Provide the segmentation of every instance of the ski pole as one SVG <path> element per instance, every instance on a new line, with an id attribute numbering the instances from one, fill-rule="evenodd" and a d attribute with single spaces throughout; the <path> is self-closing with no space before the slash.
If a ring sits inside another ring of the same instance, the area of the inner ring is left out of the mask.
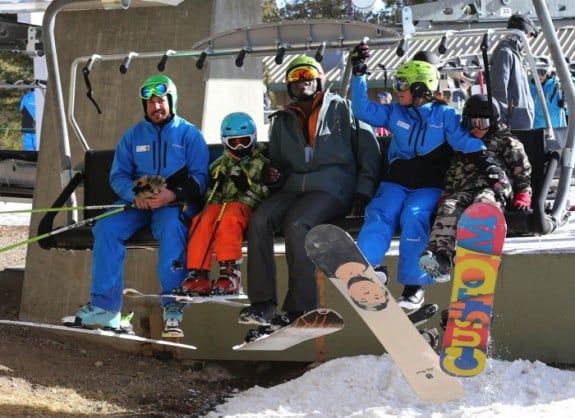
<path id="1" fill-rule="evenodd" d="M 202 268 L 205 261 L 209 253 L 211 256 L 211 248 L 213 244 L 215 237 L 216 232 L 220 224 L 226 207 L 228 202 L 224 202 L 221 208 L 217 218 L 214 225 L 207 247 L 201 263 Z"/>
<path id="2" fill-rule="evenodd" d="M 487 92 L 487 96 L 489 107 L 489 116 L 491 124 L 496 124 L 496 121 L 494 120 L 493 105 L 493 99 L 492 95 L 490 75 L 488 54 L 489 44 L 489 34 L 488 32 L 484 34 L 480 48 L 482 52 L 482 56 L 484 68 L 486 88 Z"/>
<path id="3" fill-rule="evenodd" d="M 0 211 L 0 215 L 6 214 L 29 213 L 39 213 L 60 212 L 80 210 L 92 210 L 111 209 L 124 207 L 126 205 L 116 204 L 106 205 L 82 206 L 63 207 L 45 208 L 23 209 L 5 211 Z"/>
<path id="4" fill-rule="evenodd" d="M 193 216 L 198 218 L 198 220 L 194 226 L 188 232 L 188 241 L 190 240 L 194 233 L 199 223 L 201 218 L 205 212 L 208 206 L 211 202 L 216 191 L 219 188 L 220 184 L 220 180 L 216 181 L 213 188 L 200 212 L 197 215 Z"/>
<path id="5" fill-rule="evenodd" d="M 0 248 L 0 253 L 13 249 L 17 247 L 39 241 L 45 238 L 52 236 L 77 228 L 104 218 L 121 212 L 127 209 L 135 207 L 133 204 L 129 204 L 117 208 L 112 210 L 90 218 L 84 220 L 77 223 L 62 227 L 46 233 L 36 236 L 20 242 L 15 243 L 6 247 Z"/>

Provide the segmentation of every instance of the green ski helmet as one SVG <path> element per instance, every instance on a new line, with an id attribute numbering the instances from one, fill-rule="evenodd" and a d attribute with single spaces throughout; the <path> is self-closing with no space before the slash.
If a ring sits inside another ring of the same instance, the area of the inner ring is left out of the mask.
<path id="1" fill-rule="evenodd" d="M 291 98 L 296 99 L 291 93 L 289 86 L 289 82 L 297 81 L 292 78 L 296 70 L 300 69 L 304 71 L 308 70 L 310 75 L 312 73 L 317 81 L 317 91 L 322 91 L 322 81 L 325 75 L 324 71 L 322 67 L 318 61 L 311 57 L 303 55 L 304 56 L 299 56 L 290 61 L 286 70 L 285 81 L 288 86 L 287 90 Z"/>
<path id="2" fill-rule="evenodd" d="M 177 108 L 177 88 L 173 81 L 165 75 L 159 74 L 150 77 L 144 81 L 140 88 L 139 92 L 143 107 L 145 117 L 148 118 L 146 110 L 146 103 L 153 95 L 161 97 L 167 94 L 170 107 L 170 113 L 172 116 L 176 114 Z"/>
<path id="3" fill-rule="evenodd" d="M 438 89 L 439 83 L 439 78 L 436 68 L 430 63 L 423 61 L 414 60 L 403 64 L 398 68 L 395 77 L 394 88 L 399 91 L 404 91 L 408 88 L 410 89 L 414 97 L 423 97 L 427 95 L 432 95 Z M 402 88 L 402 82 L 407 86 Z"/>

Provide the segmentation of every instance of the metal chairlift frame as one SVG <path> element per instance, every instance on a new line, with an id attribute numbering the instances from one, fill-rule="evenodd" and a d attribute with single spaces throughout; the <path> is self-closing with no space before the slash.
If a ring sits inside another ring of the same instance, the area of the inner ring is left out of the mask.
<path id="1" fill-rule="evenodd" d="M 479 29 L 468 29 L 461 31 L 432 31 L 404 34 L 380 26 L 354 21 L 329 22 L 325 21 L 295 22 L 257 25 L 221 33 L 197 42 L 191 50 L 144 52 L 131 51 L 127 54 L 94 55 L 79 57 L 71 64 L 69 106 L 66 114 L 54 35 L 54 23 L 57 13 L 65 7 L 90 2 L 90 0 L 54 0 L 47 9 L 44 19 L 45 44 L 49 68 L 54 73 L 59 130 L 62 134 L 60 145 L 62 184 L 67 184 L 72 177 L 70 146 L 66 120 L 68 118 L 84 150 L 91 149 L 74 116 L 77 75 L 82 64 L 91 71 L 96 61 L 121 61 L 124 72 L 128 70 L 130 62 L 135 59 L 159 59 L 158 69 L 166 65 L 166 60 L 176 57 L 186 57 L 195 59 L 197 68 L 202 68 L 205 60 L 211 58 L 236 56 L 236 65 L 240 66 L 246 56 L 262 56 L 287 53 L 300 53 L 329 50 L 348 51 L 361 41 L 368 39 L 371 49 L 396 47 L 409 39 L 453 40 L 459 37 L 483 36 L 486 31 Z M 545 208 L 539 208 L 542 217 L 536 230 L 537 234 L 546 234 L 556 229 L 565 218 L 565 210 L 573 167 L 573 144 L 575 136 L 570 122 L 567 132 L 565 143 L 561 151 L 562 166 L 557 195 L 549 215 L 545 214 Z M 566 62 L 561 52 L 549 13 L 543 1 L 534 0 L 534 4 L 559 75 L 563 79 L 570 77 Z M 488 33 L 493 36 L 512 32 L 523 37 L 528 63 L 535 74 L 536 70 L 535 63 L 524 34 L 518 30 L 489 29 Z M 343 70 L 340 94 L 347 95 L 351 73 L 349 61 Z M 571 83 L 565 89 L 569 108 L 575 109 L 575 91 Z M 546 136 L 554 140 L 555 136 L 546 107 L 544 111 L 547 123 Z M 287 27 L 297 25 L 297 36 L 287 37 Z M 534 78 L 542 102 L 545 103 L 539 78 Z M 267 35 L 258 37 L 254 36 L 257 30 Z M 75 200 L 70 203 L 76 205 Z"/>

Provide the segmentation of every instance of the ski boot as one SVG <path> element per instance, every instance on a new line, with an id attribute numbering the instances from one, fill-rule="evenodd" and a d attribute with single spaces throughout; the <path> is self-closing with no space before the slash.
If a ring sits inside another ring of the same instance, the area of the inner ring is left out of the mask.
<path id="1" fill-rule="evenodd" d="M 106 310 L 95 306 L 90 303 L 86 303 L 74 316 L 69 316 L 62 318 L 63 325 L 78 328 L 95 329 L 99 328 L 104 330 L 133 335 L 135 334 L 131 322 L 130 322 L 134 315 L 133 311 L 123 316 L 120 312 Z"/>
<path id="2" fill-rule="evenodd" d="M 383 285 L 387 285 L 388 279 L 388 273 L 387 266 L 383 266 L 379 265 L 373 267 L 376 275 Z"/>
<path id="3" fill-rule="evenodd" d="M 241 289 L 241 274 L 239 266 L 235 260 L 230 261 L 224 261 L 220 262 L 220 275 L 213 285 L 212 292 L 215 295 L 230 295 L 239 294 Z"/>
<path id="4" fill-rule="evenodd" d="M 402 308 L 408 310 L 415 310 L 419 309 L 423 305 L 425 292 L 423 286 L 413 285 L 406 285 L 403 290 L 402 294 L 398 300 L 398 305 Z"/>
<path id="5" fill-rule="evenodd" d="M 243 308 L 240 312 L 239 316 L 238 323 L 243 324 L 269 325 L 271 318 L 275 316 L 276 308 L 276 304 L 271 301 L 266 301 L 268 302 L 254 303 L 250 306 Z"/>
<path id="6" fill-rule="evenodd" d="M 173 293 L 178 295 L 191 296 L 209 296 L 212 292 L 212 285 L 211 281 L 209 277 L 209 272 L 205 270 L 190 270 L 188 276 L 181 284 L 178 288 L 174 289 Z"/>
<path id="7" fill-rule="evenodd" d="M 444 283 L 450 281 L 451 277 L 451 271 L 452 267 L 451 258 L 443 252 L 438 251 L 434 252 L 428 250 L 420 256 L 419 262 L 420 268 L 432 277 L 436 283 Z"/>
<path id="8" fill-rule="evenodd" d="M 435 315 L 438 311 L 438 304 L 425 304 L 420 308 L 414 311 L 408 313 L 407 315 L 412 323 L 417 327 L 423 324 Z"/>
<path id="9" fill-rule="evenodd" d="M 164 328 L 162 333 L 162 337 L 171 338 L 179 338 L 185 336 L 180 326 L 183 319 L 183 305 L 179 303 L 168 303 L 164 308 L 163 316 L 164 322 Z"/>
<path id="10" fill-rule="evenodd" d="M 273 332 L 289 325 L 295 321 L 300 317 L 306 313 L 302 311 L 297 311 L 295 312 L 285 312 L 287 313 L 277 315 L 271 318 L 269 326 Z"/>
<path id="11" fill-rule="evenodd" d="M 440 316 L 441 316 L 440 321 L 440 325 L 444 332 L 446 330 L 448 319 L 449 314 L 449 310 L 448 309 L 444 309 L 443 311 L 442 309 Z"/>
<path id="12" fill-rule="evenodd" d="M 262 325 L 257 328 L 253 329 L 250 329 L 247 333 L 245 339 L 244 337 L 244 342 L 247 343 L 252 342 L 266 335 L 272 334 L 274 332 L 269 325 Z"/>
<path id="13" fill-rule="evenodd" d="M 420 333 L 428 343 L 434 350 L 438 347 L 439 343 L 439 333 L 436 328 L 431 328 L 429 329 L 425 329 L 419 330 Z"/>

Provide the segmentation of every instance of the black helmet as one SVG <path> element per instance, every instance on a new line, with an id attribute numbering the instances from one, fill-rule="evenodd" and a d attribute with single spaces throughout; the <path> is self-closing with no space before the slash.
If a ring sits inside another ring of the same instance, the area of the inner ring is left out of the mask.
<path id="1" fill-rule="evenodd" d="M 514 14 L 509 18 L 507 26 L 508 29 L 517 29 L 523 32 L 528 35 L 533 35 L 533 37 L 537 37 L 538 31 L 533 21 L 527 16 L 518 14 Z"/>
<path id="2" fill-rule="evenodd" d="M 435 52 L 426 50 L 421 50 L 416 53 L 412 58 L 412 60 L 423 61 L 427 62 L 437 67 L 441 64 L 440 58 L 439 57 Z"/>
<path id="3" fill-rule="evenodd" d="M 489 108 L 489 101 L 487 96 L 482 94 L 476 94 L 469 97 L 465 102 L 462 113 L 462 122 L 467 129 L 471 129 L 470 119 L 480 118 L 489 119 L 489 127 L 493 129 L 497 128 L 497 126 L 500 120 L 500 112 L 499 107 L 496 101 L 492 100 L 492 109 L 493 115 L 490 115 Z"/>

